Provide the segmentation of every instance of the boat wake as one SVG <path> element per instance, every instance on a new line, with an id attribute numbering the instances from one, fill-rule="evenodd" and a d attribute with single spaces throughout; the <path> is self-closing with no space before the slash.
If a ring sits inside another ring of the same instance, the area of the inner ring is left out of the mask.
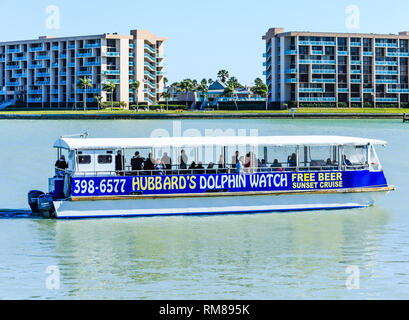
<path id="1" fill-rule="evenodd" d="M 31 210 L 27 210 L 9 209 L 0 209 L 0 219 L 36 219 L 40 217 L 33 215 L 32 214 Z"/>

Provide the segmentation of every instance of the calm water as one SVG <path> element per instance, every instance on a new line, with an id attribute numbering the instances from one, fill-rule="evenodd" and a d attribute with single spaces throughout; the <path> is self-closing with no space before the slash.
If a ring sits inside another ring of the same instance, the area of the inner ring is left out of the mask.
<path id="1" fill-rule="evenodd" d="M 350 299 L 409 298 L 409 147 L 408 141 L 409 126 L 398 121 L 360 120 L 197 120 L 177 122 L 166 121 L 16 121 L 1 120 L 0 125 L 0 145 L 2 149 L 0 160 L 0 299 L 52 298 L 77 299 L 299 299 L 337 298 Z M 314 134 L 348 135 L 383 139 L 389 142 L 388 148 L 379 148 L 378 152 L 390 184 L 397 186 L 398 190 L 388 195 L 371 208 L 343 211 L 200 217 L 171 217 L 62 221 L 34 219 L 27 216 L 27 192 L 31 189 L 47 190 L 47 179 L 52 173 L 55 154 L 51 144 L 61 135 L 89 131 L 92 137 L 126 137 L 149 136 L 154 129 L 166 130 L 171 133 L 180 130 L 230 129 L 249 134 L 249 129 L 257 129 L 259 135 Z M 347 266 L 358 266 L 360 271 L 360 289 L 350 290 L 346 288 Z M 58 266 L 60 274 L 60 287 L 56 290 L 47 289 L 48 266 Z"/>

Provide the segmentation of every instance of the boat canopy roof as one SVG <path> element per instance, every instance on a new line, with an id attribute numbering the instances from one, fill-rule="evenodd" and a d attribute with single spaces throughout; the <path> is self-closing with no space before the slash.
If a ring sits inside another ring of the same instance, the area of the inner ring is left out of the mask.
<path id="1" fill-rule="evenodd" d="M 310 146 L 316 146 L 365 145 L 369 144 L 376 145 L 386 145 L 386 141 L 372 139 L 338 136 L 222 136 L 216 137 L 171 137 L 149 138 L 60 138 L 54 144 L 54 148 L 60 148 L 70 150 L 100 150 L 123 149 L 151 148 L 174 147 L 216 146 L 241 146 L 245 145 L 262 146 L 295 146 L 299 145 Z"/>

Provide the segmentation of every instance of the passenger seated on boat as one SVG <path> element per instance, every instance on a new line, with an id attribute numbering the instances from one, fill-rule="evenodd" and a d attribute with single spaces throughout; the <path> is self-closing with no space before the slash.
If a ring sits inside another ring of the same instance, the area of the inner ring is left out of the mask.
<path id="1" fill-rule="evenodd" d="M 205 170 L 204 166 L 203 168 L 202 162 L 199 162 L 196 168 L 196 173 L 199 174 L 204 174 Z"/>
<path id="2" fill-rule="evenodd" d="M 180 162 L 180 169 L 186 169 L 187 167 L 188 158 L 184 150 L 181 151 Z"/>
<path id="3" fill-rule="evenodd" d="M 262 161 L 258 160 L 259 164 L 258 167 L 259 165 L 259 170 L 260 172 L 264 172 L 269 171 L 267 167 L 265 159 L 260 160 Z"/>
<path id="4" fill-rule="evenodd" d="M 236 150 L 235 155 L 232 156 L 232 167 L 235 168 L 236 164 L 239 160 L 239 151 L 237 151 Z"/>
<path id="5" fill-rule="evenodd" d="M 278 162 L 278 159 L 274 159 L 273 164 L 272 163 L 271 168 L 273 168 L 273 171 L 283 171 L 282 164 Z"/>
<path id="6" fill-rule="evenodd" d="M 333 164 L 330 158 L 328 158 L 325 165 L 322 169 L 325 170 L 333 170 L 334 166 L 333 168 Z"/>
<path id="7" fill-rule="evenodd" d="M 297 158 L 295 153 L 292 154 L 292 155 L 288 157 L 288 167 L 293 168 L 297 166 Z"/>
<path id="8" fill-rule="evenodd" d="M 154 164 L 155 175 L 164 175 L 166 174 L 165 171 L 166 168 L 164 163 L 158 158 L 156 161 L 155 166 Z"/>
<path id="9" fill-rule="evenodd" d="M 350 166 L 352 166 L 352 162 L 351 164 L 350 160 L 348 160 L 346 155 L 344 155 L 343 158 L 343 165 Z"/>
<path id="10" fill-rule="evenodd" d="M 115 169 L 117 173 L 118 174 L 119 174 L 123 173 L 124 169 L 125 162 L 125 158 L 122 154 L 120 150 L 118 150 L 115 159 Z"/>
<path id="11" fill-rule="evenodd" d="M 225 173 L 227 172 L 227 168 L 225 166 L 224 159 L 223 155 L 220 155 L 218 165 L 218 173 Z"/>
<path id="12" fill-rule="evenodd" d="M 139 152 L 137 151 L 136 150 L 134 158 L 133 156 L 131 160 L 131 165 L 132 171 L 141 171 L 142 169 L 143 164 L 145 160 L 145 159 L 141 157 Z"/>
<path id="13" fill-rule="evenodd" d="M 164 164 L 166 168 L 166 172 L 167 174 L 171 174 L 172 165 L 172 161 L 170 157 L 168 156 L 167 152 L 164 152 L 164 153 L 161 160 Z"/>
<path id="14" fill-rule="evenodd" d="M 205 173 L 208 174 L 216 174 L 216 170 L 214 168 L 214 163 L 212 162 L 210 162 L 208 166 L 208 168 L 207 168 Z"/>
<path id="15" fill-rule="evenodd" d="M 151 175 L 153 170 L 155 169 L 154 166 L 155 166 L 152 154 L 150 152 L 148 156 L 149 157 L 145 160 L 144 164 L 144 168 L 145 174 L 150 175 Z"/>
<path id="16" fill-rule="evenodd" d="M 195 161 L 193 161 L 189 167 L 188 170 L 190 175 L 191 174 L 195 174 L 196 172 L 197 167 Z"/>
<path id="17" fill-rule="evenodd" d="M 60 159 L 57 160 L 55 164 L 55 173 L 57 177 L 61 177 L 63 176 L 65 171 L 68 167 L 68 165 L 65 160 L 65 156 L 63 155 L 61 155 Z"/>
<path id="18" fill-rule="evenodd" d="M 243 155 L 236 164 L 236 173 L 241 174 L 243 174 L 245 171 L 243 163 L 244 159 Z"/>

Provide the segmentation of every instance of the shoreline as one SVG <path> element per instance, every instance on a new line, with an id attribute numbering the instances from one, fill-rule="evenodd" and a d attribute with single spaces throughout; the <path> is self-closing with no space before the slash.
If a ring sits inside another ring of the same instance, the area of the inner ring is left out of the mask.
<path id="1" fill-rule="evenodd" d="M 148 113 L 144 114 L 140 113 L 120 113 L 98 114 L 97 113 L 83 114 L 67 113 L 69 114 L 40 114 L 33 112 L 33 114 L 17 114 L 9 113 L 3 114 L 0 111 L 0 120 L 158 120 L 181 119 L 398 119 L 402 120 L 405 115 L 397 113 L 312 113 L 302 112 L 293 114 L 289 113 L 271 113 L 265 112 L 259 113 L 255 112 L 249 113 L 242 112 L 242 113 L 231 112 L 219 113 L 195 113 L 191 112 L 175 113 Z"/>

